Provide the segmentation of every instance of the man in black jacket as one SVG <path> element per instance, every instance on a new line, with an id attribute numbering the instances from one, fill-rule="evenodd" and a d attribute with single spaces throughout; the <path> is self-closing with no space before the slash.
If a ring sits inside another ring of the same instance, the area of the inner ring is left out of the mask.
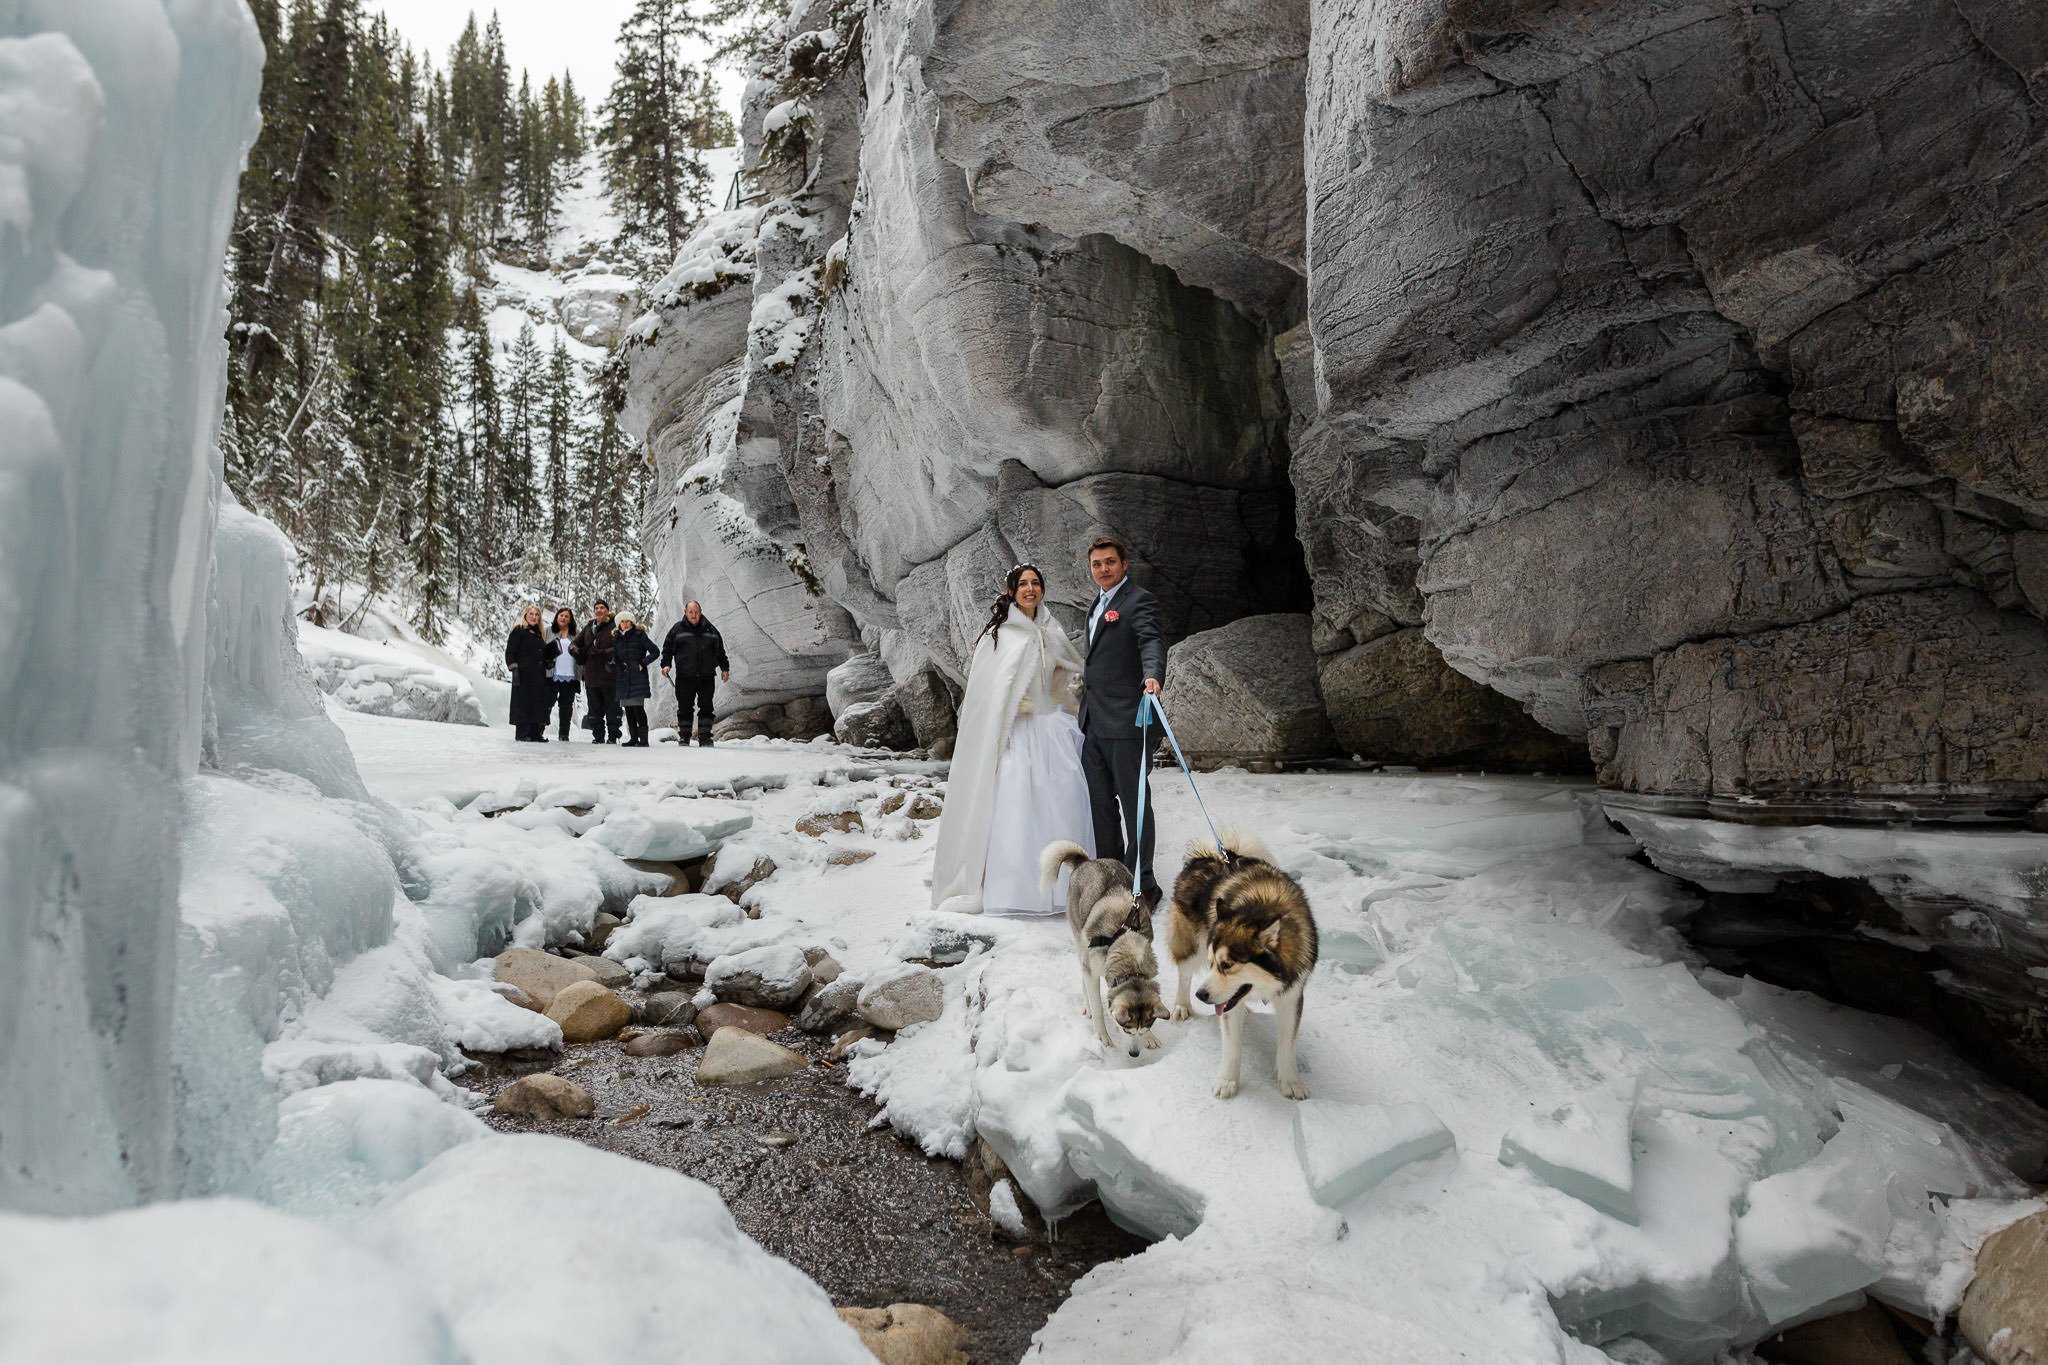
<path id="1" fill-rule="evenodd" d="M 592 617 L 579 632 L 571 648 L 571 653 L 583 666 L 587 705 L 586 724 L 592 729 L 592 743 L 618 743 L 624 715 L 616 692 L 616 667 L 613 654 L 615 628 L 608 603 L 599 598 L 593 605 Z"/>
<path id="2" fill-rule="evenodd" d="M 1084 734 L 1083 765 L 1089 789 L 1097 856 L 1131 863 L 1133 854 L 1141 858 L 1141 891 L 1154 908 L 1160 896 L 1153 860 L 1157 821 L 1150 816 L 1149 759 L 1162 734 L 1155 725 L 1141 731 L 1136 724 L 1140 696 L 1159 693 L 1166 663 L 1166 651 L 1156 598 L 1128 578 L 1129 556 L 1119 541 L 1102 537 L 1089 546 L 1089 569 L 1100 593 L 1089 614 L 1084 645 L 1085 670 L 1079 721 Z M 1134 829 L 1140 782 L 1145 784 L 1148 815 L 1141 835 Z"/>
<path id="3" fill-rule="evenodd" d="M 691 738 L 693 704 L 696 712 L 697 743 L 702 747 L 712 747 L 714 672 L 724 681 L 730 682 L 730 665 L 718 629 L 703 616 L 700 603 L 692 599 L 686 605 L 684 618 L 673 625 L 666 636 L 660 662 L 664 677 L 673 676 L 677 697 L 679 743 L 687 744 Z"/>

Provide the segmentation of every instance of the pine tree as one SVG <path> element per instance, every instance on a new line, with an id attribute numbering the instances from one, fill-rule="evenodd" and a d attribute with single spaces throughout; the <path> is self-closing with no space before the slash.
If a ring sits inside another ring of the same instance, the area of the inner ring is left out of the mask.
<path id="1" fill-rule="evenodd" d="M 494 573 L 504 559 L 502 418 L 498 393 L 494 349 L 476 290 L 466 291 L 458 311 L 457 325 L 463 333 L 461 362 L 465 391 L 468 482 L 476 521 L 460 568 L 466 579 Z"/>
<path id="2" fill-rule="evenodd" d="M 704 36 L 703 26 L 691 15 L 686 0 L 639 0 L 620 29 L 617 75 L 601 115 L 600 141 L 604 144 L 606 184 L 619 216 L 632 229 L 660 233 L 671 256 L 679 248 L 688 224 L 707 201 L 708 174 L 700 154 L 688 138 L 691 99 L 699 84 L 695 71 L 680 59 L 683 41 Z"/>
<path id="3" fill-rule="evenodd" d="M 551 354 L 545 385 L 543 427 L 545 444 L 548 515 L 548 544 L 558 563 L 566 558 L 571 540 L 570 465 L 577 383 L 576 369 L 563 340 L 558 336 Z"/>
<path id="4" fill-rule="evenodd" d="M 524 324 L 510 352 L 510 374 L 506 388 L 502 501 L 507 513 L 508 527 L 515 541 L 523 541 L 539 523 L 535 483 L 535 430 L 544 400 L 545 364 L 531 323 Z"/>

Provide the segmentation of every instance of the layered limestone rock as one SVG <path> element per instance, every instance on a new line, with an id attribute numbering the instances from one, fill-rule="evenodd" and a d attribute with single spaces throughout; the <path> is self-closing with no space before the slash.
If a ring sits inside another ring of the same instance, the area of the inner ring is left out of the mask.
<path id="1" fill-rule="evenodd" d="M 1042 14 L 914 0 L 871 6 L 813 0 L 792 12 L 787 43 L 748 89 L 744 161 L 760 200 L 745 247 L 718 248 L 734 219 L 707 223 L 628 340 L 621 371 L 627 428 L 646 436 L 661 470 L 645 525 L 667 609 L 695 595 L 726 632 L 737 674 L 721 714 L 825 692 L 824 673 L 864 649 L 884 659 L 896 690 L 863 703 L 895 708 L 921 745 L 943 744 L 973 639 L 1010 564 L 1038 562 L 1071 627 L 1094 592 L 1082 566 L 1089 539 L 1110 531 L 1132 544 L 1138 577 L 1159 594 L 1172 638 L 1253 614 L 1308 605 L 1287 474 L 1286 403 L 1271 342 L 1275 326 L 1298 322 L 1302 228 L 1299 156 L 1306 8 L 1276 26 L 1243 0 L 1203 6 L 1162 29 L 1113 7 L 1074 29 L 1081 7 L 1044 5 Z M 1002 74 L 1000 42 L 1023 21 L 1063 35 L 1061 52 L 1095 54 L 1085 67 L 1053 54 L 1010 92 L 1019 124 L 1041 129 L 1035 167 L 1049 198 L 995 169 L 979 149 L 1010 114 L 963 121 L 982 80 Z M 1264 163 L 1256 182 L 1191 165 L 1183 140 L 1202 129 L 1234 167 Z M 1092 166 L 1092 207 L 1058 188 L 1067 164 Z M 1120 149 L 1132 138 L 1147 147 L 1142 174 Z"/>
<path id="2" fill-rule="evenodd" d="M 2031 576 L 2048 465 L 2025 430 L 2042 409 L 2043 285 L 2031 262 L 2044 230 L 2048 15 L 2027 7 L 1919 2 L 1877 7 L 1811 0 L 1763 11 L 1719 0 L 1611 7 L 1316 0 L 1308 80 L 1310 338 L 1315 408 L 1294 463 L 1324 648 L 1419 624 L 1455 668 L 1524 703 L 1554 732 L 1587 736 L 1603 782 L 1626 791 L 1709 802 L 1772 798 L 1812 812 L 1870 801 L 2020 811 L 2048 792 L 2048 693 L 2036 684 L 2044 641 Z"/>

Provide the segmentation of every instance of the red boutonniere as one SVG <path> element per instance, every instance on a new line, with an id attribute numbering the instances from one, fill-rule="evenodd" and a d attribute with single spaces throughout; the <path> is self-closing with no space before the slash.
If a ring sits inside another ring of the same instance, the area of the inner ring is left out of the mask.
<path id="1" fill-rule="evenodd" d="M 1119 620 L 1119 613 L 1113 609 L 1105 612 L 1102 619 L 1104 623 L 1113 623 Z"/>

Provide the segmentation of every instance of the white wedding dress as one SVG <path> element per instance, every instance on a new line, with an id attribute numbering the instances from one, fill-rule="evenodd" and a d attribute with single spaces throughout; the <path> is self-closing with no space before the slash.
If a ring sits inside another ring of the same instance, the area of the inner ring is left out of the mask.
<path id="1" fill-rule="evenodd" d="M 970 671 L 934 866 L 933 904 L 944 911 L 1032 916 L 1065 913 L 1066 873 L 1050 891 L 1040 888 L 1040 856 L 1048 844 L 1069 839 L 1094 854 L 1087 783 L 1081 764 L 1082 734 L 1068 706 L 1080 671 L 1079 656 L 1044 605 L 1035 620 L 1013 607 L 995 641 L 979 640 Z"/>

